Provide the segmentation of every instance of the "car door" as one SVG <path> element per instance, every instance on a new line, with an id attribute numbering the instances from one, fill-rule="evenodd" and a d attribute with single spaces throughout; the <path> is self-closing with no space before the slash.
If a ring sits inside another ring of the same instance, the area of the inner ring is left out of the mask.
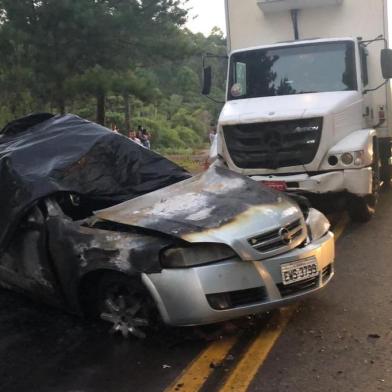
<path id="1" fill-rule="evenodd" d="M 51 267 L 51 262 L 47 247 L 47 235 L 45 223 L 45 209 L 36 204 L 30 211 L 21 222 L 15 232 L 14 236 L 7 249 L 0 257 L 0 278 L 3 285 L 16 287 L 37 296 L 44 297 L 50 302 L 57 303 L 58 286 L 56 278 Z"/>

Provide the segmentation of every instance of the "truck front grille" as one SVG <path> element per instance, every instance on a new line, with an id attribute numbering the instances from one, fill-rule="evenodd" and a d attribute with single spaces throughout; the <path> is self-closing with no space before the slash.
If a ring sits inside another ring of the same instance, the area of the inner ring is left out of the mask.
<path id="1" fill-rule="evenodd" d="M 317 152 L 321 139 L 323 120 L 322 118 L 311 118 L 307 119 L 236 125 L 224 126 L 223 129 L 226 145 L 231 158 L 236 166 L 243 169 L 277 169 L 283 167 L 288 167 L 308 164 L 312 162 Z"/>

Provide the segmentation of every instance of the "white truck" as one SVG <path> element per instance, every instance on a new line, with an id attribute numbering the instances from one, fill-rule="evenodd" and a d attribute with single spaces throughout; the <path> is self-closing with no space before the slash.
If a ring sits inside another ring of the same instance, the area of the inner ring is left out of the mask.
<path id="1" fill-rule="evenodd" d="M 225 0 L 227 21 L 229 61 L 226 102 L 220 115 L 217 132 L 217 157 L 231 169 L 278 189 L 311 195 L 345 194 L 347 209 L 354 220 L 367 222 L 374 213 L 381 183 L 390 184 L 390 172 L 392 117 L 390 79 L 392 75 L 392 52 L 388 47 L 388 17 L 387 0 Z M 211 67 L 204 67 L 204 93 L 208 95 L 211 87 Z"/>

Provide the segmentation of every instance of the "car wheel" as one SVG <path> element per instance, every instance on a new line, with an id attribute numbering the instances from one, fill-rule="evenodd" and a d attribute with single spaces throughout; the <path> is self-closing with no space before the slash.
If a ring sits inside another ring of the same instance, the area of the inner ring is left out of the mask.
<path id="1" fill-rule="evenodd" d="M 348 210 L 351 220 L 355 222 L 366 223 L 374 216 L 378 202 L 379 198 L 380 188 L 380 168 L 381 164 L 378 152 L 376 152 L 375 161 L 372 166 L 372 194 L 368 195 L 364 197 L 360 197 L 353 195 L 349 198 L 348 203 Z"/>
<path id="2" fill-rule="evenodd" d="M 131 278 L 120 273 L 105 273 L 99 281 L 97 288 L 95 299 L 95 315 L 105 322 L 112 324 L 111 333 L 120 333 L 125 339 L 131 335 L 142 339 L 146 337 L 146 328 L 152 324 L 153 306 L 152 300 L 140 280 Z"/>

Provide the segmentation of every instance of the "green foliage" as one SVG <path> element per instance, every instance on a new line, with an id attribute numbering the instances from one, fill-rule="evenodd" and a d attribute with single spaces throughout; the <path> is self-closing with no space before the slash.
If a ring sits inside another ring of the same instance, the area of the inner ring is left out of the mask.
<path id="1" fill-rule="evenodd" d="M 175 129 L 181 141 L 187 146 L 200 146 L 201 144 L 201 139 L 193 130 L 193 129 L 186 127 L 182 127 L 180 126 Z"/>
<path id="2" fill-rule="evenodd" d="M 141 125 L 151 131 L 153 147 L 157 149 L 176 150 L 199 148 L 208 141 L 208 132 L 212 123 L 216 120 L 221 107 L 200 95 L 201 85 L 201 55 L 207 53 L 226 54 L 225 38 L 217 28 L 207 37 L 201 34 L 194 34 L 182 27 L 186 21 L 187 11 L 183 9 L 184 2 L 179 0 L 53 0 L 34 1 L 28 0 L 0 0 L 0 101 L 0 127 L 10 120 L 35 111 L 69 111 L 92 120 L 99 119 L 109 127 L 115 124 L 126 134 L 129 128 Z M 215 81 L 213 95 L 219 98 L 224 98 L 226 65 L 224 61 L 212 60 Z"/>
<path id="3" fill-rule="evenodd" d="M 169 148 L 175 146 L 179 148 L 183 148 L 187 147 L 185 143 L 181 140 L 178 132 L 176 129 L 164 128 L 162 128 L 157 134 L 157 144 L 164 148 Z"/>

